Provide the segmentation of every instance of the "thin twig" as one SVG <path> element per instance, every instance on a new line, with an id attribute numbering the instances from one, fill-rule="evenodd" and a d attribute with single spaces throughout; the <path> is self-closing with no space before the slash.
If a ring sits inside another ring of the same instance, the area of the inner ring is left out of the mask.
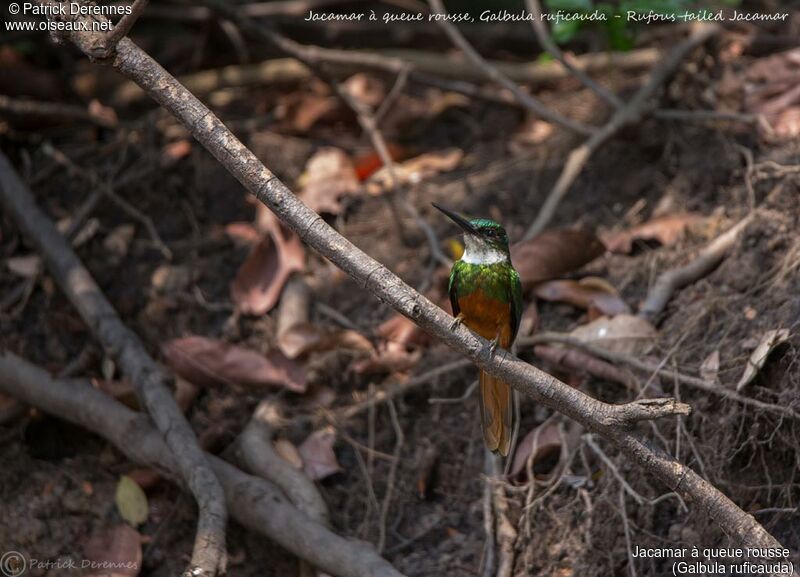
<path id="1" fill-rule="evenodd" d="M 393 400 L 388 400 L 388 406 L 392 425 L 395 433 L 396 441 L 393 457 L 387 479 L 386 491 L 381 506 L 379 528 L 379 536 L 377 548 L 379 552 L 383 552 L 386 542 L 386 530 L 388 514 L 400 459 L 400 454 L 404 444 L 404 436 L 402 427 L 399 421 L 395 405 Z"/>
<path id="2" fill-rule="evenodd" d="M 558 343 L 583 350 L 596 357 L 615 363 L 622 363 L 649 375 L 656 374 L 666 377 L 678 379 L 681 383 L 691 387 L 753 408 L 770 412 L 796 420 L 800 420 L 800 414 L 790 407 L 772 404 L 741 395 L 727 387 L 695 377 L 676 372 L 659 364 L 643 361 L 635 357 L 622 353 L 611 351 L 600 346 L 585 342 L 571 335 L 551 332 L 545 332 L 529 337 L 522 338 L 517 341 L 518 346 L 529 346 L 541 343 Z"/>
<path id="3" fill-rule="evenodd" d="M 695 26 L 691 35 L 677 47 L 654 69 L 645 85 L 640 88 L 629 102 L 617 111 L 606 124 L 570 153 L 559 177 L 533 222 L 526 231 L 523 240 L 527 240 L 544 231 L 552 219 L 560 203 L 592 155 L 608 140 L 617 134 L 622 128 L 641 121 L 651 106 L 650 99 L 660 87 L 666 83 L 684 59 L 692 50 L 706 41 L 720 29 L 715 25 L 704 23 Z"/>
<path id="4" fill-rule="evenodd" d="M 146 7 L 148 0 L 135 0 L 129 13 L 125 14 L 113 28 L 112 30 L 103 36 L 99 36 L 89 51 L 90 55 L 99 59 L 105 59 L 111 56 L 120 40 L 126 37 Z"/>
<path id="5" fill-rule="evenodd" d="M 596 82 L 582 70 L 576 67 L 568 60 L 552 38 L 547 29 L 538 0 L 526 0 L 527 9 L 532 15 L 531 24 L 542 48 L 546 51 L 585 86 L 615 109 L 623 106 L 623 102 L 614 94 Z"/>
<path id="6" fill-rule="evenodd" d="M 447 17 L 447 12 L 441 0 L 429 0 L 429 4 L 433 13 L 441 17 L 436 21 L 454 45 L 458 47 L 490 80 L 500 85 L 511 92 L 520 104 L 542 118 L 578 134 L 585 135 L 593 134 L 594 129 L 564 116 L 547 108 L 543 103 L 530 94 L 525 92 L 514 82 L 480 55 L 452 22 Z"/>

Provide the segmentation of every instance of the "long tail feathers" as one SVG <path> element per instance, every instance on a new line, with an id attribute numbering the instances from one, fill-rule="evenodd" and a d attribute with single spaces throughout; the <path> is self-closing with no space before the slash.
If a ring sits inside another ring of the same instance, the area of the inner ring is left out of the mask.
<path id="1" fill-rule="evenodd" d="M 485 442 L 487 448 L 504 456 L 508 455 L 511 445 L 514 426 L 514 407 L 512 391 L 509 385 L 480 370 L 479 377 L 481 396 L 481 417 Z"/>

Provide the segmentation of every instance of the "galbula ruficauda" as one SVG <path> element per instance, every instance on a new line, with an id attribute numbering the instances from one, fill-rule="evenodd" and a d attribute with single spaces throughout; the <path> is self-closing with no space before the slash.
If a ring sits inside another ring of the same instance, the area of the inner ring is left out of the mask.
<path id="1" fill-rule="evenodd" d="M 446 215 L 463 229 L 465 250 L 460 260 L 454 263 L 449 278 L 449 293 L 453 314 L 458 322 L 462 322 L 473 331 L 503 348 L 509 349 L 515 339 L 522 313 L 522 289 L 519 275 L 511 263 L 508 238 L 505 230 L 498 222 L 484 218 L 469 219 L 434 203 L 435 207 Z M 479 374 L 481 419 L 486 446 L 492 451 L 507 457 L 511 445 L 515 419 L 514 396 L 508 384 L 480 370 Z"/>

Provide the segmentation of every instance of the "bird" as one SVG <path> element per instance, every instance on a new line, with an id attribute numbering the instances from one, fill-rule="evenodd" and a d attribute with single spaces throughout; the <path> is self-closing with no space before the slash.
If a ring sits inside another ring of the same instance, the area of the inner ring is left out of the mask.
<path id="1" fill-rule="evenodd" d="M 492 342 L 492 353 L 498 345 L 506 350 L 510 348 L 518 331 L 522 314 L 522 289 L 520 277 L 511 262 L 508 237 L 502 225 L 488 218 L 467 218 L 436 203 L 432 203 L 434 207 L 446 215 L 463 230 L 465 248 L 462 257 L 454 263 L 449 276 L 448 290 L 454 318 L 453 328 L 462 323 L 476 333 Z M 492 453 L 508 456 L 515 427 L 515 396 L 508 384 L 480 369 L 479 374 L 480 396 L 480 412 L 485 444 Z"/>

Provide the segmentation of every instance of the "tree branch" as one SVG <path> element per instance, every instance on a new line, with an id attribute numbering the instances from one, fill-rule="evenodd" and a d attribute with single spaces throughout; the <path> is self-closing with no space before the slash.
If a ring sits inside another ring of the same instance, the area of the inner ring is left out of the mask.
<path id="1" fill-rule="evenodd" d="M 570 153 L 560 175 L 541 208 L 536 218 L 523 236 L 523 240 L 529 240 L 544 230 L 552 219 L 560 203 L 591 157 L 602 145 L 625 127 L 640 121 L 651 106 L 649 100 L 654 94 L 673 74 L 682 61 L 692 50 L 706 41 L 720 29 L 716 25 L 705 23 L 701 23 L 694 26 L 689 37 L 679 45 L 654 69 L 645 85 L 640 88 L 628 103 L 616 111 L 606 124 Z"/>
<path id="2" fill-rule="evenodd" d="M 112 64 L 118 72 L 134 81 L 185 125 L 197 139 L 252 193 L 314 249 L 356 280 L 372 293 L 490 374 L 499 378 L 543 405 L 571 417 L 586 428 L 611 440 L 636 462 L 685 499 L 698 504 L 700 509 L 716 521 L 735 543 L 749 546 L 780 547 L 778 541 L 718 490 L 676 460 L 650 447 L 629 429 L 645 412 L 660 416 L 676 414 L 666 407 L 655 409 L 646 404 L 610 405 L 592 398 L 500 349 L 492 355 L 490 343 L 461 325 L 451 330 L 452 318 L 338 233 L 305 205 L 233 135 L 211 111 L 201 103 L 151 58 L 128 39 L 122 39 Z M 72 31 L 67 36 L 85 51 L 92 39 L 92 33 Z M 695 45 L 709 36 L 709 31 L 694 39 Z M 38 0 L 49 4 L 53 0 Z"/>
<path id="3" fill-rule="evenodd" d="M 493 66 L 476 51 L 453 23 L 446 18 L 447 12 L 441 0 L 429 0 L 429 4 L 433 13 L 443 17 L 437 22 L 454 45 L 458 47 L 490 80 L 502 86 L 511 92 L 520 104 L 535 114 L 548 121 L 559 125 L 573 132 L 583 135 L 589 135 L 593 133 L 594 129 L 564 116 L 547 108 L 542 102 L 524 91 L 514 82 L 499 70 Z"/>
<path id="4" fill-rule="evenodd" d="M 219 458 L 204 454 L 221 483 L 232 516 L 244 526 L 271 539 L 292 553 L 330 574 L 340 577 L 404 577 L 379 555 L 370 544 L 341 537 L 293 506 L 273 483 L 246 474 Z M 88 429 L 107 439 L 132 461 L 157 468 L 179 483 L 183 475 L 174 455 L 144 414 L 135 412 L 85 382 L 52 379 L 47 372 L 8 352 L 0 352 L 0 391 L 51 414 Z"/>
<path id="5" fill-rule="evenodd" d="M 0 203 L 16 220 L 20 228 L 41 254 L 55 279 L 109 355 L 117 361 L 123 372 L 136 387 L 137 394 L 173 453 L 182 476 L 198 503 L 199 518 L 190 571 L 194 577 L 224 573 L 226 564 L 225 535 L 227 516 L 222 488 L 202 452 L 193 431 L 168 390 L 167 384 L 170 379 L 152 359 L 136 335 L 122 323 L 113 307 L 73 251 L 67 240 L 59 233 L 50 219 L 38 208 L 32 195 L 19 178 L 5 156 L 0 152 Z"/>

